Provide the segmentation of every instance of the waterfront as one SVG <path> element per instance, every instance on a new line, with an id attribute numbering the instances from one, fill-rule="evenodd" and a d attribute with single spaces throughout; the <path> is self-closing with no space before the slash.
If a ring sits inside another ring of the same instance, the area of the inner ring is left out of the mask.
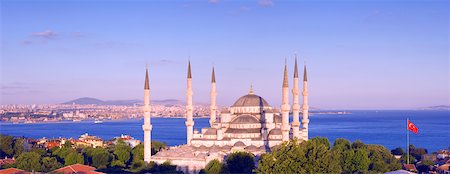
<path id="1" fill-rule="evenodd" d="M 411 143 L 417 147 L 422 147 L 426 148 L 431 152 L 450 147 L 450 111 L 350 111 L 354 114 L 341 115 L 337 114 L 321 114 L 310 116 L 310 138 L 318 136 L 328 137 L 332 144 L 336 138 L 345 138 L 353 141 L 358 139 L 368 144 L 380 144 L 390 149 L 401 147 L 405 148 L 406 144 L 406 118 L 408 117 L 419 129 L 419 134 L 415 135 L 411 133 Z M 92 121 L 86 122 L 70 122 L 48 123 L 22 124 L 0 123 L 0 133 L 9 135 L 35 138 L 48 137 L 46 138 L 69 137 L 75 138 L 84 133 L 88 133 L 99 137 L 108 140 L 123 134 L 128 134 L 138 139 L 143 140 L 142 124 L 142 120 L 118 120 L 116 121 L 106 121 L 101 124 L 96 124 Z M 153 118 L 152 121 L 153 126 L 152 139 L 168 143 L 170 145 L 184 144 L 186 140 L 185 118 Z M 208 118 L 196 118 L 194 127 L 199 130 L 203 127 L 208 127 Z"/>

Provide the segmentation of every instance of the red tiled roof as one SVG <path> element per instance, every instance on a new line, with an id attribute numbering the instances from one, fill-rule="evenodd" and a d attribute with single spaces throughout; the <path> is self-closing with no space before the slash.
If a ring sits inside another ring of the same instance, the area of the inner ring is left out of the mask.
<path id="1" fill-rule="evenodd" d="M 11 164 L 15 162 L 15 160 L 13 159 L 0 159 L 0 166 L 3 165 L 7 164 Z"/>
<path id="2" fill-rule="evenodd" d="M 445 164 L 440 166 L 436 169 L 439 171 L 449 171 L 450 165 L 450 164 Z"/>
<path id="3" fill-rule="evenodd" d="M 405 170 L 412 171 L 417 171 L 417 170 L 414 164 L 403 164 L 403 167 L 401 167 Z"/>
<path id="4" fill-rule="evenodd" d="M 79 164 L 76 164 L 68 166 L 58 169 L 57 169 L 49 173 L 54 173 L 71 174 L 101 174 L 101 172 L 94 171 L 96 170 L 96 168 L 86 165 Z"/>
<path id="5" fill-rule="evenodd" d="M 31 174 L 31 172 L 28 172 L 20 169 L 14 168 L 9 168 L 1 170 L 0 169 L 0 174 Z"/>

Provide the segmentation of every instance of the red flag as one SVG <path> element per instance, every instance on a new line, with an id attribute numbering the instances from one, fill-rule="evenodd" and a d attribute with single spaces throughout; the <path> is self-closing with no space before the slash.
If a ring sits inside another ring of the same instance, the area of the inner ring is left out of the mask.
<path id="1" fill-rule="evenodd" d="M 408 125 L 408 130 L 414 132 L 416 135 L 418 132 L 418 128 L 409 120 L 408 119 L 408 123 L 407 127 Z"/>

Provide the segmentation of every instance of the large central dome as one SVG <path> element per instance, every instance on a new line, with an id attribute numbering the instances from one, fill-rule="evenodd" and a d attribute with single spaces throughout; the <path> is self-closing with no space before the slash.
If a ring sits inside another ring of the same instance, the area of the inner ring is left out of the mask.
<path id="1" fill-rule="evenodd" d="M 254 94 L 249 94 L 241 97 L 234 103 L 232 107 L 268 107 L 270 106 L 266 100 L 259 96 Z"/>

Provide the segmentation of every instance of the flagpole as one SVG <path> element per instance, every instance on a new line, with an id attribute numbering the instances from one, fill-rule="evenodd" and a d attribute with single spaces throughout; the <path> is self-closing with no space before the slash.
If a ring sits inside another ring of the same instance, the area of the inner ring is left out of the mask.
<path id="1" fill-rule="evenodd" d="M 409 164 L 409 135 L 408 124 L 409 118 L 408 117 L 406 122 L 407 124 L 406 130 L 407 134 L 407 164 Z"/>

